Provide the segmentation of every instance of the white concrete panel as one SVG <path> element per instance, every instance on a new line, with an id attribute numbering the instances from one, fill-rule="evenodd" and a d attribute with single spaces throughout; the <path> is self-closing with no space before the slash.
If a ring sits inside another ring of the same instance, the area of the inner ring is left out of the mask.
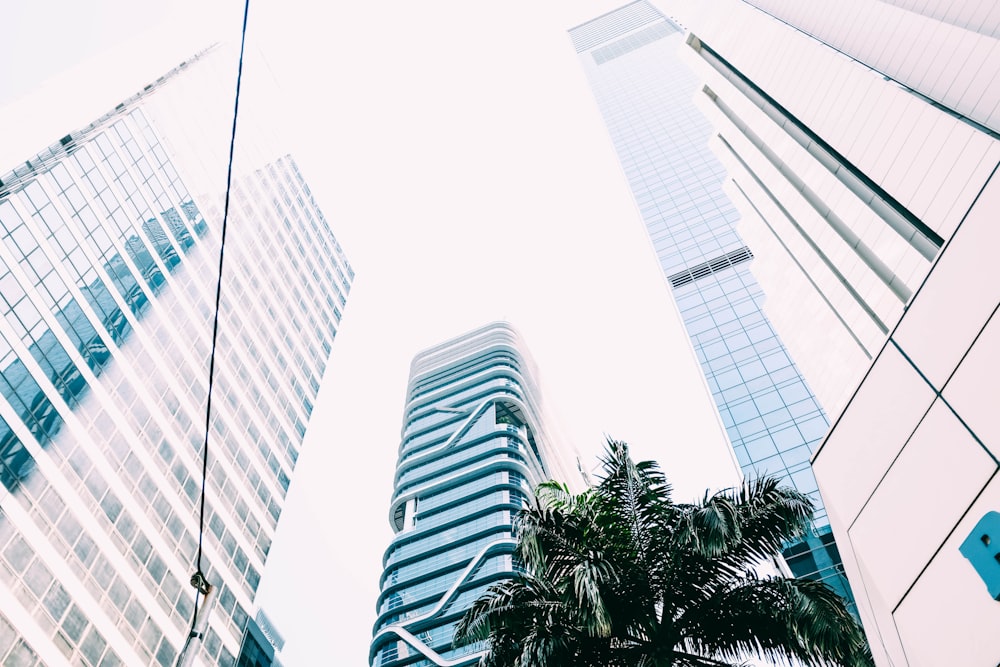
<path id="1" fill-rule="evenodd" d="M 893 606 L 886 601 L 881 592 L 874 584 L 873 576 L 864 563 L 858 560 L 858 554 L 852 552 L 852 560 L 844 560 L 845 569 L 859 605 L 859 610 L 862 620 L 876 663 L 880 667 L 904 667 L 908 665 L 905 654 L 892 613 Z M 834 534 L 839 544 L 852 544 L 847 532 Z M 865 608 L 865 612 L 860 612 L 861 608 Z"/>
<path id="2" fill-rule="evenodd" d="M 909 209 L 926 223 L 926 213 L 936 197 L 946 196 L 943 185 L 947 183 L 956 163 L 962 159 L 962 152 L 956 148 L 968 145 L 971 133 L 976 131 L 946 114 L 934 113 L 922 125 L 918 125 L 911 137 L 912 148 L 903 150 L 894 168 L 902 171 L 902 179 L 897 189 L 903 199 L 909 202 Z"/>
<path id="3" fill-rule="evenodd" d="M 906 646 L 911 665 L 934 667 L 942 665 L 960 665 L 964 667 L 995 667 L 1000 651 L 1000 603 L 991 598 L 984 584 L 971 565 L 959 552 L 959 546 L 986 512 L 1000 509 L 1000 481 L 994 479 L 964 517 L 959 513 L 954 516 L 948 530 L 957 525 L 941 549 L 895 612 L 896 625 Z M 939 536 L 944 539 L 946 532 Z"/>
<path id="4" fill-rule="evenodd" d="M 997 213 L 1000 209 L 1000 178 L 993 177 L 951 242 L 946 246 L 924 285 L 915 297 L 894 336 L 900 346 L 937 388 L 943 387 L 1000 299 L 1000 265 L 996 263 L 995 250 L 1000 244 L 1000 227 L 997 223 Z"/>
<path id="5" fill-rule="evenodd" d="M 956 124 L 945 135 L 947 139 L 930 169 L 925 172 L 914 208 L 914 213 L 933 229 L 941 229 L 948 225 L 947 217 L 955 202 L 941 195 L 951 171 L 950 165 L 954 164 L 967 149 L 973 138 L 964 125 Z"/>
<path id="6" fill-rule="evenodd" d="M 867 99 L 867 110 L 858 116 L 858 126 L 854 134 L 844 140 L 842 153 L 853 163 L 874 178 L 870 171 L 872 158 L 864 158 L 880 149 L 885 140 L 885 135 L 892 126 L 894 119 L 903 114 L 909 101 L 900 90 L 876 83 L 871 86 Z"/>
<path id="7" fill-rule="evenodd" d="M 821 85 L 825 98 L 820 102 L 822 109 L 836 112 L 830 113 L 828 132 L 833 136 L 846 136 L 850 135 L 855 124 L 854 119 L 857 113 L 856 105 L 852 104 L 855 100 L 853 93 L 863 86 L 865 79 L 870 78 L 870 73 L 860 68 L 849 66 L 827 67 L 830 76 L 824 77 Z M 814 61 L 822 68 L 825 64 L 818 53 Z"/>
<path id="8" fill-rule="evenodd" d="M 902 15 L 894 37 L 896 48 L 887 70 L 895 73 L 895 78 L 908 82 L 912 87 L 922 90 L 930 90 L 930 86 L 943 72 L 947 65 L 947 53 L 941 54 L 943 40 L 936 38 L 941 30 L 941 24 L 926 19 L 917 15 L 907 13 Z"/>
<path id="9" fill-rule="evenodd" d="M 968 101 L 971 107 L 967 115 L 979 122 L 985 122 L 988 116 L 1000 102 L 1000 90 L 996 84 L 997 78 L 1000 74 L 1000 49 L 996 46 L 997 42 L 994 39 L 994 47 L 977 70 L 976 85 L 970 87 L 963 99 Z M 998 130 L 997 126 L 991 126 L 991 129 Z M 959 111 L 964 111 L 964 107 L 960 107 Z"/>
<path id="10" fill-rule="evenodd" d="M 747 0 L 752 4 L 866 65 L 972 119 L 996 130 L 1000 128 L 992 114 L 995 104 L 992 98 L 1000 93 L 995 83 L 1000 63 L 1000 53 L 987 45 L 1000 43 L 1000 4 L 990 0 L 955 2 L 908 0 L 812 0 L 806 3 L 777 0 Z M 762 23 L 769 19 L 756 17 Z"/>
<path id="11" fill-rule="evenodd" d="M 979 132 L 971 132 L 969 144 L 964 152 L 960 169 L 953 170 L 948 181 L 942 184 L 942 200 L 953 202 L 952 207 L 940 226 L 934 228 L 943 238 L 948 239 L 968 212 L 985 183 L 990 177 L 1000 160 L 1000 143 Z"/>
<path id="12" fill-rule="evenodd" d="M 879 357 L 813 461 L 814 472 L 826 491 L 826 501 L 829 506 L 835 506 L 846 522 L 851 523 L 861 510 L 933 401 L 935 395 L 894 347 L 888 345 Z"/>
<path id="13" fill-rule="evenodd" d="M 1000 404 L 1000 385 L 997 381 L 997 373 L 1000 368 L 1000 315 L 994 314 L 944 389 L 943 395 L 985 446 L 996 455 L 1000 455 L 1000 422 L 997 418 L 997 409 Z"/>
<path id="14" fill-rule="evenodd" d="M 923 15 L 932 18 L 984 34 L 991 34 L 995 36 L 1000 36 L 1000 6 L 992 0 L 964 0 L 957 2 L 953 0 L 881 0 L 889 4 L 894 5 Z"/>
<path id="15" fill-rule="evenodd" d="M 879 590 L 889 605 L 895 606 L 932 557 L 959 516 L 969 507 L 997 468 L 995 461 L 983 450 L 944 403 L 937 400 L 890 468 L 866 506 L 848 531 L 859 559 L 871 573 L 871 585 Z"/>
<path id="16" fill-rule="evenodd" d="M 875 26 L 871 20 L 870 13 L 866 11 L 859 11 L 856 2 L 851 3 L 839 3 L 835 11 L 836 18 L 825 19 L 819 12 L 814 22 L 821 31 L 824 25 L 836 26 L 833 39 L 839 44 L 846 53 L 852 53 L 873 43 L 873 30 Z"/>
<path id="17" fill-rule="evenodd" d="M 887 112 L 878 125 L 869 129 L 874 133 L 869 144 L 857 147 L 857 152 L 853 160 L 857 166 L 891 194 L 897 195 L 887 181 L 892 174 L 891 170 L 899 155 L 899 151 L 907 145 L 922 115 L 928 112 L 926 105 L 917 105 L 914 100 L 891 89 L 884 89 L 880 95 L 880 99 L 872 102 L 889 104 Z"/>
<path id="18" fill-rule="evenodd" d="M 991 57 L 993 48 L 997 45 L 997 40 L 979 35 L 975 35 L 956 44 L 956 58 L 964 57 L 962 65 L 950 72 L 951 80 L 942 82 L 943 95 L 941 101 L 950 108 L 955 108 L 961 99 L 968 94 L 975 84 L 985 59 Z"/>
<path id="19" fill-rule="evenodd" d="M 944 113 L 926 104 L 913 105 L 908 99 L 901 107 L 901 115 L 893 119 L 894 128 L 887 134 L 879 156 L 870 175 L 882 184 L 885 189 L 896 196 L 905 205 L 909 203 L 905 193 L 910 191 L 904 178 L 906 166 L 916 159 L 927 159 L 922 152 L 922 139 L 934 126 L 938 115 Z"/>
<path id="20" fill-rule="evenodd" d="M 885 72 L 889 67 L 898 49 L 896 42 L 886 37 L 898 34 L 904 14 L 898 12 L 884 11 L 880 13 L 874 7 L 870 7 L 865 18 L 882 28 L 881 37 L 861 46 L 851 54 L 856 58 L 881 72 Z M 863 6 L 863 1 L 855 0 L 856 5 Z"/>
<path id="21" fill-rule="evenodd" d="M 984 60 L 990 64 L 983 68 L 977 73 L 977 77 L 981 79 L 991 76 L 996 76 L 996 70 L 992 65 L 996 63 L 1000 63 L 1000 40 L 995 40 L 989 54 Z M 989 113 L 986 121 L 986 125 L 991 128 L 995 128 L 1000 127 L 1000 102 Z M 987 110 L 989 102 L 987 101 L 983 103 L 984 112 Z M 992 88 L 996 89 L 995 80 Z M 996 91 L 993 91 L 994 96 Z"/>

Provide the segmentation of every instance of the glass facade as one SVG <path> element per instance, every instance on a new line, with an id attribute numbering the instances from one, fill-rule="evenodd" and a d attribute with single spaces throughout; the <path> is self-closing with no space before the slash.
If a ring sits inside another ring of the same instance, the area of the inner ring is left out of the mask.
<path id="1" fill-rule="evenodd" d="M 736 231 L 740 214 L 723 191 L 724 169 L 709 149 L 710 123 L 694 104 L 698 78 L 677 56 L 685 38 L 681 29 L 642 0 L 569 31 L 606 124 L 656 254 L 679 309 L 738 460 L 746 475 L 775 474 L 811 497 L 817 506 L 814 533 L 785 550 L 786 559 L 794 575 L 824 580 L 854 604 L 808 459 L 830 427 L 828 420 L 762 310 L 764 296 L 750 270 L 755 257 Z"/>
<path id="2" fill-rule="evenodd" d="M 246 629 L 236 662 L 236 667 L 282 667 L 276 656 L 276 650 L 280 650 L 280 646 L 276 646 L 267 632 L 269 625 L 266 620 L 262 622 L 262 612 L 258 611 L 257 617 L 248 621 Z"/>
<path id="3" fill-rule="evenodd" d="M 185 79 L 202 64 L 189 61 L 89 125 L 0 177 L 0 600 L 0 665 L 173 665 L 190 626 L 195 592 L 188 584 L 197 548 L 204 415 L 221 220 L 221 192 L 195 196 L 175 166 L 177 151 L 196 151 L 180 137 L 163 135 L 149 99 L 170 100 L 175 79 Z M 207 483 L 204 570 L 219 593 L 197 664 L 234 664 L 353 274 L 294 161 L 286 155 L 238 176 L 234 183 L 213 402 L 212 441 Z M 193 100 L 179 98 L 174 103 L 194 110 Z"/>
<path id="4" fill-rule="evenodd" d="M 554 476 L 549 467 L 555 459 L 539 415 L 538 398 L 531 365 L 517 333 L 506 323 L 494 323 L 419 354 L 413 361 L 390 516 L 396 535 L 385 553 L 370 660 L 373 667 L 452 665 L 477 665 L 482 652 L 479 645 L 456 647 L 452 644 L 453 626 L 468 608 L 492 583 L 512 575 L 512 519 L 538 482 Z"/>

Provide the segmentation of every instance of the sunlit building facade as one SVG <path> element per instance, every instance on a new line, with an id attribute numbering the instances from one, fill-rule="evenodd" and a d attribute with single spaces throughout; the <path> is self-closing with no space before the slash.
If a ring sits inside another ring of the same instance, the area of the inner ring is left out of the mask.
<path id="1" fill-rule="evenodd" d="M 684 44 L 684 30 L 647 2 L 640 0 L 570 30 L 570 36 L 600 109 L 665 278 L 670 287 L 740 465 L 747 477 L 773 473 L 811 497 L 817 506 L 813 533 L 786 548 L 784 555 L 793 575 L 826 581 L 849 602 L 853 600 L 809 461 L 830 426 L 827 417 L 762 308 L 765 297 L 750 268 L 766 261 L 736 230 L 741 215 L 723 189 L 725 169 L 708 147 L 713 126 L 693 101 L 699 79 L 677 54 Z"/>
<path id="2" fill-rule="evenodd" d="M 406 665 L 472 666 L 478 663 L 483 648 L 475 645 L 453 646 L 453 626 L 467 609 L 492 583 L 511 576 L 513 569 L 512 519 L 539 482 L 550 478 L 569 479 L 544 425 L 534 366 L 517 332 L 508 323 L 496 322 L 418 354 L 412 364 L 390 518 L 395 536 L 385 552 L 370 659 L 373 667 L 402 667 Z"/>
<path id="3" fill-rule="evenodd" d="M 235 65 L 214 51 L 188 61 L 94 122 L 0 175 L 0 598 L 0 665 L 174 665 L 192 622 L 194 590 L 188 583 L 196 553 L 209 356 L 219 250 L 225 163 L 212 159 L 209 142 L 197 141 L 199 117 L 219 105 L 229 114 Z M 219 594 L 195 665 L 234 665 L 354 273 L 292 158 L 279 154 L 254 164 L 240 160 L 234 180 L 216 367 L 207 486 L 203 570 Z M 178 167 L 181 162 L 202 164 L 201 175 Z M 241 142 L 253 143 L 253 130 L 246 127 Z M 189 98 L 192 86 L 204 94 Z"/>
<path id="4" fill-rule="evenodd" d="M 728 169 L 727 188 L 742 213 L 740 230 L 750 245 L 769 257 L 753 270 L 770 298 L 765 307 L 828 413 L 839 413 L 928 272 L 941 249 L 975 201 L 997 162 L 996 141 L 1000 120 L 996 82 L 1000 60 L 996 50 L 996 8 L 976 2 L 880 2 L 873 0 L 824 1 L 803 4 L 778 0 L 719 0 L 710 4 L 677 0 L 660 4 L 680 14 L 690 32 L 680 54 L 700 79 L 693 99 L 713 123 L 712 148 Z M 882 26 L 874 32 L 856 26 Z"/>
<path id="5" fill-rule="evenodd" d="M 790 0 L 656 0 L 657 6 L 678 16 L 689 32 L 679 52 L 700 79 L 693 98 L 713 122 L 713 149 L 728 168 L 728 187 L 743 214 L 740 230 L 766 260 L 753 267 L 770 297 L 765 307 L 824 403 L 835 423 L 812 461 L 877 666 L 956 664 L 989 667 L 1000 663 L 1000 561 L 1000 486 L 997 481 L 1000 441 L 995 411 L 1000 399 L 995 373 L 1000 364 L 1000 278 L 992 254 L 1000 238 L 997 223 L 1000 193 L 1000 5 L 974 1 Z"/>

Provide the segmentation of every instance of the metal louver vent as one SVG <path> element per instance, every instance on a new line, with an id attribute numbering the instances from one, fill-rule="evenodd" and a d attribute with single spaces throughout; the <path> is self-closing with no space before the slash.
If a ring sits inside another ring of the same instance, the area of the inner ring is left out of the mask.
<path id="1" fill-rule="evenodd" d="M 645 1 L 638 1 L 608 13 L 569 30 L 570 37 L 578 54 L 607 42 L 636 29 L 646 24 L 664 18 L 659 12 Z"/>
<path id="2" fill-rule="evenodd" d="M 653 24 L 648 27 L 592 51 L 591 54 L 596 64 L 599 65 L 631 52 L 674 33 L 680 32 L 676 27 L 664 20 Z"/>
<path id="3" fill-rule="evenodd" d="M 753 258 L 752 250 L 745 246 L 733 251 L 669 276 L 668 280 L 673 288 L 677 288 L 740 263 L 746 262 Z"/>

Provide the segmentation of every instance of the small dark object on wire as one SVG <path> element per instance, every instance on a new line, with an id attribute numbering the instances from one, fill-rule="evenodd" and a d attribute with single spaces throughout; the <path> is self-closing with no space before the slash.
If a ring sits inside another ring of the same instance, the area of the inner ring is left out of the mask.
<path id="1" fill-rule="evenodd" d="M 204 441 L 202 452 L 202 476 L 200 500 L 198 546 L 195 570 L 189 581 L 196 591 L 191 629 L 180 652 L 176 663 L 178 667 L 190 664 L 197 652 L 192 645 L 192 639 L 200 641 L 203 637 L 210 609 L 209 602 L 213 589 L 202 569 L 203 545 L 205 521 L 205 507 L 211 415 L 212 394 L 218 333 L 225 245 L 228 221 L 235 143 L 249 4 L 249 0 L 245 1 L 240 50 L 228 163 L 224 208 L 219 251 L 219 264 L 209 368 Z M 199 599 L 204 595 L 203 614 L 199 619 Z"/>
<path id="2" fill-rule="evenodd" d="M 207 595 L 210 591 L 211 587 L 204 575 L 201 571 L 197 571 L 191 576 L 190 583 L 197 591 L 203 595 Z"/>

